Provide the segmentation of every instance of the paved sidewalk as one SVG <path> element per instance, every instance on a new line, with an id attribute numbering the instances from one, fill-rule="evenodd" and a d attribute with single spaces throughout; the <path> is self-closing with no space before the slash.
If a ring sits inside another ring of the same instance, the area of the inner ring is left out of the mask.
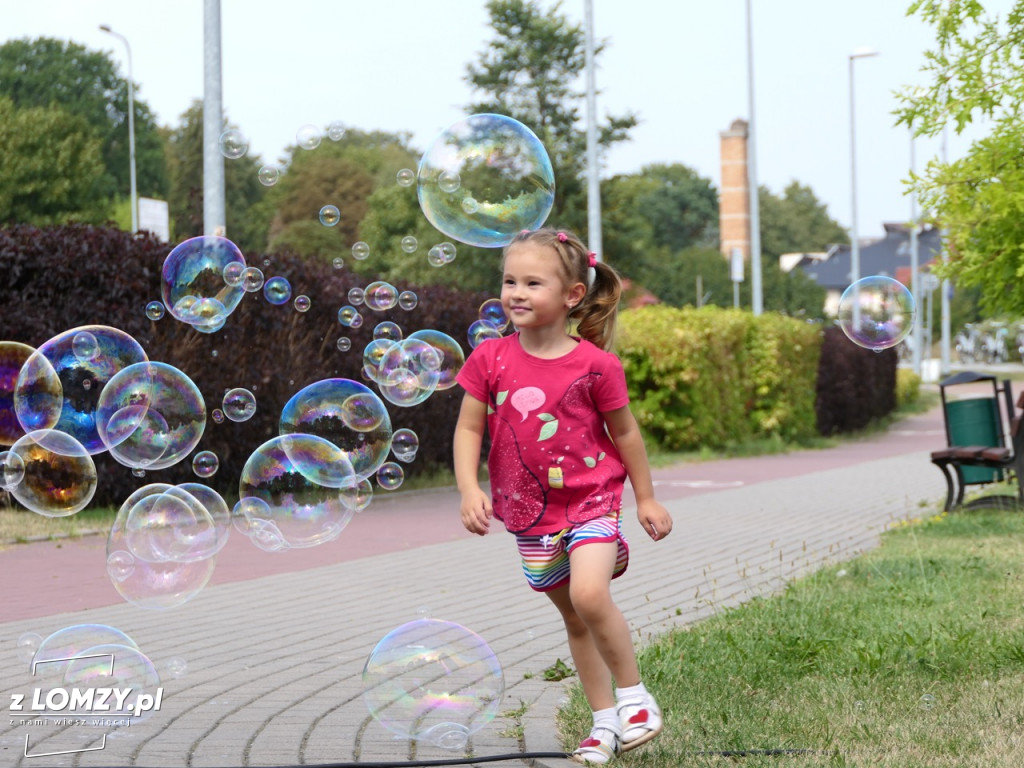
<path id="1" fill-rule="evenodd" d="M 163 707 L 142 722 L 109 732 L 103 750 L 25 759 L 26 735 L 33 754 L 99 746 L 102 729 L 44 723 L 23 724 L 14 714 L 0 722 L 0 764 L 7 766 L 93 765 L 192 766 L 280 765 L 458 758 L 461 754 L 396 739 L 369 716 L 361 697 L 361 672 L 368 653 L 388 631 L 422 615 L 458 622 L 482 636 L 495 651 L 505 671 L 504 713 L 527 704 L 521 743 L 509 717 L 502 717 L 471 737 L 473 755 L 562 751 L 553 723 L 565 686 L 542 681 L 541 671 L 568 654 L 557 613 L 543 597 L 531 593 L 523 582 L 512 537 L 498 531 L 484 538 L 450 533 L 450 518 L 457 515 L 457 498 L 449 492 L 394 496 L 369 520 L 385 530 L 415 514 L 440 531 L 442 540 L 388 549 L 381 541 L 347 542 L 342 561 L 325 564 L 312 555 L 270 575 L 255 576 L 276 557 L 251 547 L 235 559 L 248 565 L 226 582 L 212 584 L 186 605 L 167 611 L 147 611 L 97 594 L 86 610 L 24 616 L 0 623 L 0 663 L 3 701 L 32 690 L 34 680 L 16 659 L 15 642 L 25 631 L 46 635 L 69 624 L 104 623 L 127 632 L 160 669 L 174 658 L 187 662 L 187 673 L 177 679 L 165 674 Z M 796 576 L 871 548 L 888 523 L 916 516 L 940 501 L 945 489 L 940 474 L 928 461 L 928 451 L 945 443 L 938 410 L 903 421 L 889 433 L 822 451 L 691 464 L 655 472 L 659 494 L 675 518 L 675 532 L 663 542 L 651 543 L 628 510 L 625 527 L 633 548 L 629 572 L 614 584 L 614 594 L 641 643 L 670 628 L 688 624 L 747 599 L 772 592 Z M 46 593 L 45 583 L 71 569 L 71 591 L 76 573 L 103 568 L 102 545 L 85 541 L 38 545 L 36 558 L 0 552 L 6 590 Z M 562 767 L 569 761 L 545 758 L 499 764 Z"/>

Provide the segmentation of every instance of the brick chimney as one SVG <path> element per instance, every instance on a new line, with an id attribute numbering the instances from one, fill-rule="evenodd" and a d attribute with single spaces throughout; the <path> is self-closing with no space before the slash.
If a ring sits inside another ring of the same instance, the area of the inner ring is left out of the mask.
<path id="1" fill-rule="evenodd" d="M 721 179 L 719 206 L 720 249 L 724 256 L 730 257 L 733 248 L 740 248 L 745 260 L 750 260 L 750 228 L 749 189 L 747 171 L 747 154 L 748 122 L 738 119 L 733 122 L 728 130 L 720 133 Z"/>

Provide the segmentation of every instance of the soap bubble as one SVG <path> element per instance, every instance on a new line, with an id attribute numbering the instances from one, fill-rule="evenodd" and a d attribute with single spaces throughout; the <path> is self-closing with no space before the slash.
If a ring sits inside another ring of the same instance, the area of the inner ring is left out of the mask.
<path id="1" fill-rule="evenodd" d="M 929 693 L 924 693 L 920 698 L 919 703 L 921 708 L 927 710 L 933 709 L 935 705 L 936 700 L 934 695 Z"/>
<path id="2" fill-rule="evenodd" d="M 481 343 L 486 340 L 496 338 L 501 338 L 501 331 L 492 322 L 485 320 L 477 320 L 471 324 L 467 332 L 468 341 L 471 348 L 475 348 Z"/>
<path id="3" fill-rule="evenodd" d="M 414 292 L 407 290 L 400 292 L 398 299 L 398 305 L 404 310 L 409 311 L 415 308 L 418 303 L 418 297 Z"/>
<path id="4" fill-rule="evenodd" d="M 65 331 L 44 343 L 30 355 L 19 371 L 14 391 L 14 407 L 19 424 L 25 432 L 42 429 L 55 429 L 71 435 L 92 455 L 107 450 L 97 430 L 96 409 L 102 390 L 114 375 L 126 367 L 147 360 L 145 352 L 135 339 L 120 330 L 104 326 L 90 325 Z M 73 352 L 74 338 L 85 331 L 95 338 L 97 350 L 90 360 L 81 360 Z"/>
<path id="5" fill-rule="evenodd" d="M 353 287 L 348 292 L 347 297 L 350 304 L 356 306 L 363 305 L 365 293 L 363 288 L 359 287 Z"/>
<path id="6" fill-rule="evenodd" d="M 453 124 L 437 138 L 420 160 L 417 177 L 418 198 L 424 214 L 433 226 L 447 235 L 467 244 L 485 247 L 501 247 L 508 244 L 521 229 L 537 229 L 543 224 L 553 206 L 555 183 L 551 162 L 541 142 L 529 128 L 512 118 L 494 114 L 477 114 Z M 462 203 L 468 197 L 477 203 L 472 213 L 467 213 Z"/>
<path id="7" fill-rule="evenodd" d="M 360 478 L 357 483 L 346 487 L 342 489 L 342 497 L 343 503 L 355 512 L 359 512 L 366 508 L 372 502 L 373 494 L 373 489 L 368 479 Z"/>
<path id="8" fill-rule="evenodd" d="M 369 257 L 370 250 L 369 245 L 362 241 L 357 241 L 352 247 L 351 251 L 353 256 L 356 260 L 364 260 Z"/>
<path id="9" fill-rule="evenodd" d="M 438 246 L 446 263 L 454 261 L 457 251 L 456 247 L 453 243 L 446 241 L 439 243 Z"/>
<path id="10" fill-rule="evenodd" d="M 457 341 L 443 332 L 432 329 L 421 329 L 409 335 L 408 339 L 418 339 L 427 343 L 435 349 L 441 356 L 441 364 L 438 370 L 439 376 L 435 389 L 439 391 L 450 389 L 456 385 L 456 376 L 465 363 L 465 353 Z"/>
<path id="11" fill-rule="evenodd" d="M 34 632 L 27 632 L 22 634 L 17 638 L 16 645 L 16 653 L 18 661 L 26 666 L 30 665 L 33 658 L 43 639 L 40 635 Z"/>
<path id="12" fill-rule="evenodd" d="M 376 325 L 373 332 L 373 339 L 385 339 L 394 341 L 401 340 L 404 335 L 399 325 L 391 321 L 384 321 Z"/>
<path id="13" fill-rule="evenodd" d="M 185 240 L 170 251 L 163 264 L 161 276 L 161 291 L 163 303 L 175 318 L 191 325 L 201 332 L 213 332 L 218 322 L 223 326 L 223 319 L 217 320 L 214 316 L 221 314 L 225 317 L 235 310 L 244 293 L 243 288 L 227 284 L 224 277 L 224 269 L 233 262 L 246 263 L 242 253 L 234 243 L 224 238 L 213 236 L 201 236 Z M 208 311 L 212 306 L 216 311 Z"/>
<path id="14" fill-rule="evenodd" d="M 504 691 L 503 672 L 494 653 L 482 638 L 461 625 L 435 619 L 419 619 L 399 626 L 379 641 L 365 663 L 362 676 L 364 701 L 372 717 L 386 729 L 404 738 L 424 741 L 445 749 L 460 750 L 465 748 L 471 735 L 491 722 L 497 714 Z"/>
<path id="15" fill-rule="evenodd" d="M 392 438 L 391 450 L 397 460 L 407 463 L 413 462 L 419 447 L 419 439 L 417 435 L 413 430 L 406 428 L 402 428 L 395 431 Z"/>
<path id="16" fill-rule="evenodd" d="M 165 313 L 165 308 L 161 301 L 151 301 L 146 305 L 145 312 L 148 319 L 155 321 L 162 319 Z"/>
<path id="17" fill-rule="evenodd" d="M 178 484 L 176 487 L 180 490 L 188 493 L 200 503 L 208 512 L 213 522 L 214 528 L 214 536 L 212 542 L 208 536 L 203 543 L 213 545 L 200 554 L 208 558 L 220 550 L 226 543 L 231 527 L 231 512 L 222 496 L 215 490 L 203 484 L 192 482 Z M 199 547 L 193 547 L 193 552 L 197 551 Z"/>
<path id="18" fill-rule="evenodd" d="M 499 298 L 493 298 L 485 301 L 480 305 L 478 315 L 479 319 L 489 322 L 493 325 L 500 331 L 504 331 L 507 327 L 509 323 L 509 319 Z"/>
<path id="19" fill-rule="evenodd" d="M 328 125 L 327 132 L 328 138 L 333 141 L 339 141 L 345 136 L 346 128 L 344 124 L 340 121 L 333 121 Z"/>
<path id="20" fill-rule="evenodd" d="M 279 181 L 280 175 L 280 170 L 277 166 L 271 165 L 262 165 L 257 172 L 259 182 L 265 186 L 273 186 Z"/>
<path id="21" fill-rule="evenodd" d="M 80 330 L 73 335 L 72 340 L 72 352 L 77 359 L 82 362 L 87 362 L 95 358 L 98 353 L 98 343 L 96 338 L 92 333 L 87 330 Z"/>
<path id="22" fill-rule="evenodd" d="M 382 338 L 373 340 L 364 347 L 363 354 L 363 370 L 367 377 L 376 382 L 380 379 L 378 374 L 380 362 L 383 357 L 386 353 L 396 342 L 395 340 Z"/>
<path id="23" fill-rule="evenodd" d="M 198 477 L 205 478 L 213 476 L 217 471 L 219 467 L 219 459 L 215 453 L 211 451 L 200 451 L 193 458 L 192 465 L 193 471 Z"/>
<path id="24" fill-rule="evenodd" d="M 324 205 L 319 212 L 319 219 L 322 224 L 327 227 L 333 227 L 339 223 L 340 219 L 340 211 L 335 205 Z"/>
<path id="25" fill-rule="evenodd" d="M 296 297 L 293 303 L 295 310 L 301 313 L 307 312 L 311 306 L 311 301 L 309 297 L 301 293 L 300 295 Z"/>
<path id="26" fill-rule="evenodd" d="M 380 487 L 385 490 L 395 490 L 400 487 L 404 479 L 404 471 L 400 465 L 394 462 L 386 462 L 378 469 L 377 476 L 377 481 Z"/>
<path id="27" fill-rule="evenodd" d="M 413 236 L 409 235 L 402 238 L 401 243 L 401 249 L 406 253 L 414 253 L 418 246 L 418 240 Z"/>
<path id="28" fill-rule="evenodd" d="M 394 343 L 381 358 L 376 378 L 381 394 L 391 403 L 404 407 L 409 407 L 423 402 L 435 391 L 439 378 L 444 356 L 428 343 L 420 339 L 410 338 Z"/>
<path id="29" fill-rule="evenodd" d="M 332 261 L 332 266 L 333 264 L 334 269 L 339 270 L 343 268 L 344 264 L 343 260 L 339 257 L 335 257 Z"/>
<path id="30" fill-rule="evenodd" d="M 343 400 L 341 413 L 343 422 L 345 426 L 357 432 L 364 433 L 371 432 L 379 428 L 388 417 L 387 411 L 380 399 L 371 392 L 357 392 Z"/>
<path id="31" fill-rule="evenodd" d="M 244 156 L 248 150 L 248 141 L 242 132 L 236 129 L 227 129 L 219 136 L 219 146 L 222 155 L 229 159 L 238 159 Z"/>
<path id="32" fill-rule="evenodd" d="M 352 345 L 350 337 L 343 336 L 338 338 L 336 344 L 339 351 L 346 352 L 350 350 Z"/>
<path id="33" fill-rule="evenodd" d="M 346 327 L 358 327 L 361 323 L 361 315 L 355 308 L 349 305 L 344 305 L 339 309 L 337 317 L 340 324 Z"/>
<path id="34" fill-rule="evenodd" d="M 391 422 L 386 409 L 374 392 L 359 382 L 342 378 L 331 378 L 310 384 L 295 394 L 282 409 L 279 430 L 282 435 L 298 433 L 310 434 L 321 437 L 338 447 L 349 460 L 357 476 L 367 478 L 374 474 L 386 458 L 390 445 L 392 433 Z M 358 431 L 352 428 L 352 402 L 348 399 L 356 394 L 368 401 L 377 400 L 376 409 L 381 413 L 377 426 L 370 430 Z"/>
<path id="35" fill-rule="evenodd" d="M 435 245 L 428 250 L 427 259 L 429 265 L 435 267 L 441 267 L 445 265 L 447 261 L 443 252 L 439 246 Z"/>
<path id="36" fill-rule="evenodd" d="M 85 508 L 92 499 L 97 485 L 97 474 L 95 464 L 91 456 L 80 442 L 66 433 L 55 430 L 35 430 L 25 434 L 12 445 L 10 453 L 18 458 L 9 457 L 5 462 L 5 476 L 10 465 L 17 474 L 23 466 L 24 473 L 19 482 L 8 489 L 17 501 L 33 512 L 48 517 L 64 517 L 72 515 Z"/>
<path id="37" fill-rule="evenodd" d="M 256 399 L 252 392 L 247 389 L 239 387 L 231 389 L 223 396 L 222 407 L 224 415 L 233 422 L 243 422 L 249 420 L 256 411 Z"/>
<path id="38" fill-rule="evenodd" d="M 100 644 L 85 649 L 81 655 L 68 663 L 61 685 L 66 689 L 114 689 L 131 691 L 118 705 L 118 699 L 111 697 L 103 714 L 105 718 L 127 719 L 134 718 L 128 722 L 138 723 L 149 715 L 140 711 L 136 718 L 135 707 L 141 696 L 148 696 L 154 701 L 161 683 L 159 675 L 151 660 L 136 647 L 119 644 Z M 88 702 L 76 707 L 73 699 L 69 706 L 61 710 L 61 714 L 79 718 L 84 725 L 92 722 L 90 718 L 96 714 Z"/>
<path id="39" fill-rule="evenodd" d="M 8 450 L 0 451 L 0 488 L 7 490 L 11 490 L 16 486 L 24 479 L 25 471 L 25 466 L 24 461 L 19 454 Z"/>
<path id="40" fill-rule="evenodd" d="M 167 468 L 181 461 L 195 448 L 205 431 L 206 409 L 201 393 L 193 381 L 179 369 L 162 362 L 135 363 L 116 374 L 104 388 L 96 408 L 96 424 L 101 440 L 116 461 L 128 467 L 153 470 Z"/>
<path id="41" fill-rule="evenodd" d="M 127 551 L 135 558 L 135 562 L 143 561 L 148 563 L 173 562 L 194 562 L 209 558 L 218 550 L 218 531 L 210 512 L 198 498 L 179 486 L 161 487 L 158 483 L 148 487 L 152 492 L 139 497 L 128 511 L 124 523 L 124 534 Z M 112 564 L 108 557 L 108 567 Z"/>
<path id="42" fill-rule="evenodd" d="M 164 663 L 163 667 L 168 677 L 175 679 L 179 679 L 185 676 L 188 671 L 188 663 L 183 657 L 171 657 Z"/>
<path id="43" fill-rule="evenodd" d="M 276 306 L 282 305 L 286 303 L 290 300 L 292 293 L 292 289 L 289 282 L 286 278 L 279 276 L 275 276 L 266 281 L 263 287 L 264 296 L 269 303 Z"/>
<path id="44" fill-rule="evenodd" d="M 464 197 L 461 204 L 463 210 L 466 214 L 471 215 L 477 213 L 479 209 L 479 204 L 473 197 Z"/>
<path id="45" fill-rule="evenodd" d="M 308 124 L 300 127 L 297 131 L 296 136 L 296 140 L 299 147 L 305 150 L 312 150 L 317 148 L 320 144 L 322 140 L 322 131 L 315 125 Z"/>
<path id="46" fill-rule="evenodd" d="M 877 352 L 897 345 L 911 332 L 916 309 L 914 300 L 909 290 L 897 280 L 884 276 L 869 276 L 856 281 L 845 290 L 840 299 L 837 319 L 842 330 L 855 344 Z"/>
<path id="47" fill-rule="evenodd" d="M 364 301 L 366 306 L 375 311 L 385 311 L 394 307 L 397 305 L 398 292 L 396 288 L 389 283 L 382 281 L 375 281 L 366 286 L 364 293 Z"/>
<path id="48" fill-rule="evenodd" d="M 398 171 L 396 175 L 397 182 L 400 186 L 405 187 L 412 186 L 416 179 L 416 174 L 412 169 L 404 168 Z"/>
<path id="49" fill-rule="evenodd" d="M 40 641 L 31 660 L 32 668 L 36 677 L 40 677 L 47 681 L 58 682 L 62 681 L 70 663 L 71 657 L 83 655 L 88 649 L 100 645 L 111 644 L 138 649 L 137 644 L 126 633 L 112 626 L 101 624 L 80 624 L 61 628 Z"/>
<path id="50" fill-rule="evenodd" d="M 254 266 L 250 266 L 243 270 L 242 275 L 241 286 L 246 293 L 254 293 L 260 290 L 264 284 L 264 273 L 258 268 Z"/>
<path id="51" fill-rule="evenodd" d="M 211 417 L 213 421 L 217 424 L 221 424 L 225 419 L 222 409 L 216 408 L 211 413 Z"/>
<path id="52" fill-rule="evenodd" d="M 222 274 L 225 284 L 234 287 L 242 286 L 246 271 L 246 265 L 242 262 L 234 261 L 228 263 L 224 268 Z"/>
<path id="53" fill-rule="evenodd" d="M 28 345 L 11 341 L 0 341 L 0 446 L 10 446 L 25 433 L 17 417 L 15 407 L 15 391 L 20 371 L 36 349 Z M 55 398 L 61 395 L 55 391 L 59 383 L 44 376 L 44 391 L 50 391 Z M 48 416 L 44 416 L 44 420 L 54 417 L 52 411 L 48 408 Z"/>

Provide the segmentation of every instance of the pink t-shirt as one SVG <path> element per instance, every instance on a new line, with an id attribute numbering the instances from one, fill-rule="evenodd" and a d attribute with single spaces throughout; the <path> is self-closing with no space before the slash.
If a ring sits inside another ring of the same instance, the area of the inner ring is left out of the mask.
<path id="1" fill-rule="evenodd" d="M 619 454 L 607 432 L 602 414 L 628 405 L 629 398 L 620 359 L 583 339 L 568 355 L 555 359 L 540 359 L 523 351 L 518 334 L 483 342 L 471 354 L 456 379 L 468 394 L 488 404 L 488 427 L 492 442 L 488 462 L 495 515 L 510 532 L 544 536 L 619 509 L 626 472 Z"/>

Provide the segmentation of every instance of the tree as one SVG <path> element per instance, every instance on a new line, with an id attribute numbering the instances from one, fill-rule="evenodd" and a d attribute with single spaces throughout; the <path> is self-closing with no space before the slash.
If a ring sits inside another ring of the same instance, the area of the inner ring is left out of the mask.
<path id="1" fill-rule="evenodd" d="M 830 245 L 849 242 L 849 237 L 845 229 L 828 214 L 827 206 L 818 200 L 811 189 L 794 180 L 783 191 L 781 196 L 776 195 L 763 185 L 759 190 L 759 212 L 762 259 L 776 262 L 783 253 L 826 251 Z"/>
<path id="2" fill-rule="evenodd" d="M 909 178 L 925 210 L 929 210 L 945 231 L 944 239 L 949 255 L 948 264 L 936 265 L 935 273 L 955 280 L 961 286 L 979 288 L 982 306 L 993 313 L 1024 314 L 1024 261 L 1024 138 L 1021 121 L 1024 104 L 1024 65 L 1020 53 L 1024 45 L 1024 0 L 1016 0 L 1004 21 L 987 14 L 981 2 L 974 0 L 918 0 L 909 8 L 935 29 L 936 49 L 926 52 L 923 70 L 931 80 L 923 87 L 904 90 L 898 120 L 911 126 L 917 135 L 936 136 L 950 125 L 958 135 L 979 118 L 991 127 L 986 137 L 974 141 L 963 158 L 947 163 L 934 159 L 921 174 Z"/>
<path id="3" fill-rule="evenodd" d="M 19 108 L 55 106 L 82 119 L 100 143 L 103 165 L 97 182 L 96 193 L 112 198 L 116 193 L 127 197 L 130 186 L 127 114 L 127 82 L 117 75 L 117 69 L 109 54 L 89 50 L 78 44 L 48 38 L 11 40 L 0 46 L 0 90 Z M 168 182 L 162 141 L 150 108 L 139 96 L 137 84 L 134 95 L 137 186 L 140 195 L 166 197 Z"/>
<path id="4" fill-rule="evenodd" d="M 586 137 L 580 126 L 580 106 L 585 94 L 573 87 L 585 68 L 584 29 L 568 21 L 557 3 L 545 13 L 534 0 L 490 0 L 487 5 L 494 36 L 476 62 L 467 66 L 467 80 L 474 89 L 483 93 L 484 98 L 468 107 L 468 113 L 500 113 L 518 120 L 534 131 L 547 150 L 555 173 L 556 193 L 551 219 L 582 233 L 586 228 L 584 184 Z M 609 116 L 598 127 L 600 146 L 604 148 L 628 138 L 628 132 L 638 122 L 634 114 Z M 595 58 L 605 46 L 600 43 L 595 46 Z"/>
<path id="5" fill-rule="evenodd" d="M 110 201 L 102 195 L 103 165 L 100 142 L 83 119 L 52 106 L 17 109 L 10 99 L 0 96 L 0 179 L 0 224 L 26 223 L 40 226 L 76 221 L 90 223 L 99 223 L 110 213 Z"/>

